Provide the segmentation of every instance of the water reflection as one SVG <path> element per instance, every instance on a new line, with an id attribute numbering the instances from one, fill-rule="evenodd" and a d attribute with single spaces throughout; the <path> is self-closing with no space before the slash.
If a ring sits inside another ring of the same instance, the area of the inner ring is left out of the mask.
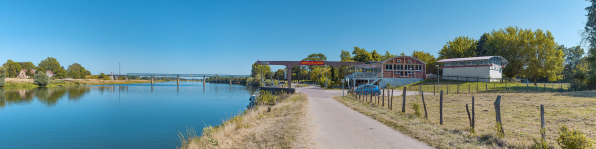
<path id="1" fill-rule="evenodd" d="M 84 95 L 90 92 L 90 87 L 82 86 L 75 86 L 71 87 L 53 87 L 49 88 L 47 87 L 43 87 L 28 89 L 8 89 L 0 88 L 0 108 L 3 108 L 8 105 L 21 104 L 28 104 L 32 102 L 36 99 L 41 103 L 49 107 L 51 107 L 57 104 L 58 100 L 68 95 L 69 101 L 77 101 L 81 99 Z"/>

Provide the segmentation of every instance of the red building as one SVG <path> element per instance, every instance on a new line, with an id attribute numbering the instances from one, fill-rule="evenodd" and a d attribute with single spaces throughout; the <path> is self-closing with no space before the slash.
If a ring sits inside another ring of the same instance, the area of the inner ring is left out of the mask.
<path id="1" fill-rule="evenodd" d="M 373 84 L 383 88 L 387 87 L 387 85 L 395 86 L 399 86 L 408 84 L 424 80 L 426 77 L 426 63 L 425 63 L 417 58 L 409 56 L 398 56 L 382 61 L 371 61 L 364 64 L 354 66 L 347 69 L 349 73 L 345 76 L 350 80 L 351 85 Z"/>

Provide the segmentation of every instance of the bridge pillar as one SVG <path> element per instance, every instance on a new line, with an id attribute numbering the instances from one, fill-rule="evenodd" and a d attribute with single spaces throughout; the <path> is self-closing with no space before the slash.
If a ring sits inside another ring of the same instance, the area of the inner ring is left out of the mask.
<path id="1" fill-rule="evenodd" d="M 230 76 L 230 80 L 229 81 L 231 87 L 232 84 L 232 76 Z"/>
<path id="2" fill-rule="evenodd" d="M 177 77 L 177 85 L 179 85 L 179 74 Z"/>
<path id="3" fill-rule="evenodd" d="M 291 88 L 291 84 L 292 80 L 291 77 L 292 71 L 292 67 L 286 67 L 287 77 L 288 88 Z"/>
<path id="4" fill-rule="evenodd" d="M 151 75 L 151 83 L 153 86 L 154 79 L 153 75 L 152 77 Z"/>
<path id="5" fill-rule="evenodd" d="M 205 85 L 205 76 L 204 74 L 203 78 L 202 82 L 203 80 L 203 85 Z"/>

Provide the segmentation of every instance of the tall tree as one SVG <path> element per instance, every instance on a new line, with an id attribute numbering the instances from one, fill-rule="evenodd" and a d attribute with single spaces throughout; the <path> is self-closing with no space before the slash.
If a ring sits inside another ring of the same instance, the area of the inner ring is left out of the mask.
<path id="1" fill-rule="evenodd" d="M 485 51 L 484 46 L 485 44 L 487 39 L 488 33 L 484 33 L 478 41 L 476 48 L 476 56 L 486 56 L 486 49 Z"/>
<path id="2" fill-rule="evenodd" d="M 501 56 L 506 59 L 508 63 L 505 69 L 503 69 L 503 73 L 506 77 L 513 78 L 520 74 L 526 65 L 527 60 L 529 55 L 528 51 L 533 51 L 529 49 L 532 47 L 528 46 L 534 38 L 534 33 L 529 29 L 521 29 L 518 27 L 514 27 L 510 26 L 503 29 L 498 30 L 494 30 L 487 35 L 487 39 L 484 48 L 486 52 L 486 55 Z"/>
<path id="3" fill-rule="evenodd" d="M 547 77 L 551 81 L 555 81 L 563 77 L 558 74 L 563 70 L 564 56 L 563 50 L 558 48 L 550 31 L 543 32 L 541 29 L 537 29 L 537 30 L 533 32 L 534 36 L 529 45 L 532 48 L 528 48 L 526 52 L 529 54 L 528 59 L 527 65 L 523 71 L 524 75 L 529 77 L 533 77 L 535 82 L 537 78 L 542 77 Z"/>
<path id="4" fill-rule="evenodd" d="M 468 57 L 472 57 L 476 56 L 476 48 L 477 42 L 475 39 L 465 36 L 459 36 L 454 39 L 454 40 L 447 42 L 439 52 L 439 59 L 458 58 Z"/>
<path id="5" fill-rule="evenodd" d="M 64 78 L 68 78 L 68 71 L 66 71 L 63 67 L 59 67 L 54 70 L 56 71 L 51 71 L 55 74 L 54 75 L 53 74 L 54 78 L 58 78 L 59 79 Z"/>
<path id="6" fill-rule="evenodd" d="M 585 10 L 589 13 L 585 16 L 587 16 L 587 20 L 586 24 L 584 28 L 584 32 L 582 33 L 583 37 L 582 42 L 585 43 L 589 43 L 588 50 L 588 55 L 586 59 L 586 60 L 589 64 L 588 70 L 585 70 L 588 72 L 589 76 L 585 77 L 587 78 L 585 84 L 586 84 L 588 88 L 592 89 L 596 88 L 596 0 L 588 0 L 591 2 L 590 6 L 586 7 Z"/>
<path id="7" fill-rule="evenodd" d="M 561 45 L 557 48 L 563 51 L 565 59 L 563 73 L 562 71 L 564 81 L 571 81 L 573 73 L 573 71 L 577 69 L 577 65 L 582 62 L 585 51 L 579 46 L 570 47 L 568 48 L 563 45 Z"/>
<path id="8" fill-rule="evenodd" d="M 412 54 L 412 56 L 416 57 L 425 63 L 426 63 L 426 72 L 429 73 L 437 74 L 436 61 L 437 61 L 435 57 L 429 53 L 427 52 L 422 51 L 418 51 L 414 50 Z"/>
<path id="9" fill-rule="evenodd" d="M 57 59 L 52 57 L 45 58 L 47 59 L 41 61 L 38 65 L 38 67 L 41 67 L 47 70 L 54 72 L 61 68 L 61 66 Z"/>
<path id="10" fill-rule="evenodd" d="M 382 55 L 381 55 L 375 50 L 374 49 L 371 53 L 371 58 L 372 56 L 373 61 L 381 61 L 382 59 Z"/>
<path id="11" fill-rule="evenodd" d="M 16 77 L 18 74 L 22 69 L 20 65 L 19 64 L 19 63 L 12 61 L 14 60 L 8 59 L 10 60 L 6 60 L 8 61 L 2 65 L 6 68 L 7 73 L 7 77 Z"/>
<path id="12" fill-rule="evenodd" d="M 285 72 L 284 74 L 285 70 L 283 69 L 278 69 L 274 74 L 274 79 L 278 79 L 283 80 L 284 78 L 284 76 Z"/>
<path id="13" fill-rule="evenodd" d="M 372 61 L 374 60 L 371 54 L 372 53 L 367 52 L 364 48 L 360 48 L 356 46 L 353 51 L 352 53 L 354 56 L 353 55 L 353 60 L 356 62 L 365 62 Z"/>

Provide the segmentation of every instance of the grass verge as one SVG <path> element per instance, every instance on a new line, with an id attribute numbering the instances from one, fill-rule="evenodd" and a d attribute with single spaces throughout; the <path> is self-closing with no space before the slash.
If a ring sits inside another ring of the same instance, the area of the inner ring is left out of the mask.
<path id="1" fill-rule="evenodd" d="M 305 116 L 305 107 L 308 101 L 306 94 L 298 93 L 281 100 L 272 106 L 264 105 L 259 105 L 229 118 L 217 127 L 209 126 L 204 128 L 200 136 L 197 135 L 194 130 L 190 129 L 184 134 L 180 133 L 181 148 L 186 149 L 209 148 L 288 148 L 299 147 L 304 148 L 304 145 L 308 145 L 307 140 L 304 133 L 307 132 L 304 118 Z"/>
<path id="2" fill-rule="evenodd" d="M 436 86 L 437 80 L 426 80 L 424 81 L 418 82 L 406 85 L 407 90 L 416 91 L 423 90 L 421 91 L 432 93 L 433 91 L 437 92 L 442 89 L 446 94 L 449 90 L 449 94 L 455 94 L 459 92 L 459 94 L 478 93 L 491 93 L 512 92 L 519 93 L 534 92 L 568 92 L 573 90 L 569 89 L 569 83 L 538 83 L 535 85 L 532 83 L 499 83 L 493 82 L 489 83 L 485 82 L 477 82 L 455 81 L 440 80 L 440 86 Z M 403 85 L 402 87 L 393 87 L 396 89 L 402 89 Z M 459 90 L 457 89 L 459 84 Z"/>
<path id="3" fill-rule="evenodd" d="M 406 113 L 401 113 L 403 96 L 393 96 L 393 110 L 388 110 L 386 101 L 384 106 L 380 106 L 376 103 L 363 102 L 350 97 L 335 97 L 336 100 L 355 110 L 381 122 L 392 128 L 419 140 L 427 143 L 437 148 L 528 148 L 536 143 L 532 139 L 540 140 L 540 104 L 545 105 L 546 131 L 546 141 L 550 145 L 560 148 L 556 143 L 559 135 L 558 129 L 565 126 L 581 131 L 589 138 L 596 139 L 596 100 L 593 92 L 572 92 L 568 93 L 518 93 L 502 94 L 501 112 L 503 123 L 504 137 L 499 137 L 495 129 L 496 124 L 495 119 L 494 102 L 498 94 L 475 94 L 475 132 L 471 131 L 465 104 L 471 104 L 472 95 L 444 95 L 443 111 L 444 125 L 439 124 L 439 96 L 425 95 L 425 101 L 428 114 L 428 118 L 424 118 L 424 112 L 421 107 L 421 116 L 417 115 L 413 105 L 417 104 L 422 107 L 421 96 L 406 96 Z"/>

